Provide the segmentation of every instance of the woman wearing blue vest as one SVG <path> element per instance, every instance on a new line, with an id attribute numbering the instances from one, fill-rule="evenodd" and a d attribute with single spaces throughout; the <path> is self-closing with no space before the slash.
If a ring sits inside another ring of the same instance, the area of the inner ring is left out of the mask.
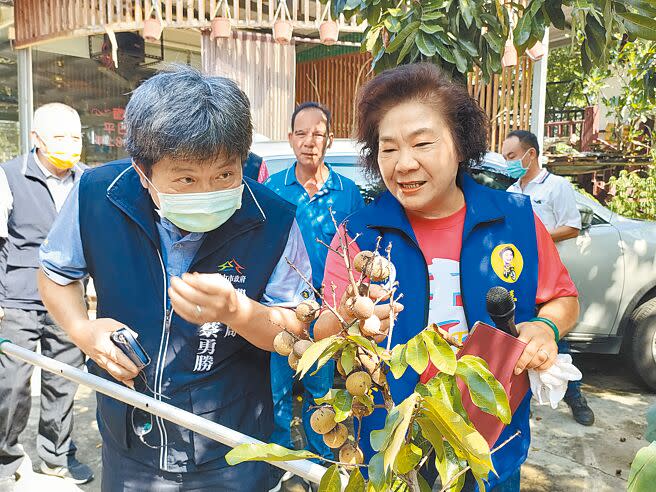
<path id="1" fill-rule="evenodd" d="M 362 162 L 371 176 L 383 182 L 387 190 L 371 204 L 349 218 L 346 225 L 350 238 L 360 234 L 348 254 L 353 256 L 360 250 L 374 250 L 378 236 L 382 236 L 382 244 L 392 243 L 392 258 L 404 305 L 393 330 L 392 345 L 407 342 L 429 323 L 435 323 L 463 341 L 476 320 L 492 323 L 485 309 L 485 295 L 492 286 L 505 286 L 514 293 L 519 336 L 527 345 L 515 368 L 517 374 L 527 369 L 545 370 L 554 363 L 557 353 L 557 338 L 564 335 L 573 327 L 578 315 L 577 292 L 545 228 L 533 213 L 530 202 L 523 196 L 494 190 L 478 185 L 463 171 L 467 162 L 480 159 L 487 148 L 488 120 L 476 101 L 469 96 L 466 87 L 453 82 L 434 65 L 416 64 L 399 67 L 380 74 L 361 89 L 358 99 L 357 139 L 363 145 Z M 520 430 L 521 434 L 493 455 L 493 462 L 498 476 L 488 476 L 488 491 L 519 491 L 519 468 L 526 458 L 530 441 L 529 417 L 530 393 L 524 399 L 499 438 L 499 444 Z M 328 256 L 324 280 L 327 285 L 334 283 L 342 294 L 348 285 L 342 260 L 332 251 Z M 400 379 L 388 378 L 395 402 L 401 401 L 412 393 L 418 381 L 417 375 L 408 370 Z M 317 322 L 314 333 L 321 338 L 337 333 L 340 327 L 335 317 L 326 310 Z M 384 427 L 385 411 L 378 409 L 361 423 L 363 435 Z M 365 455 L 372 456 L 368 437 L 360 441 Z M 389 318 L 389 307 L 379 305 L 377 315 Z M 383 319 L 384 328 L 389 327 L 389 319 Z"/>

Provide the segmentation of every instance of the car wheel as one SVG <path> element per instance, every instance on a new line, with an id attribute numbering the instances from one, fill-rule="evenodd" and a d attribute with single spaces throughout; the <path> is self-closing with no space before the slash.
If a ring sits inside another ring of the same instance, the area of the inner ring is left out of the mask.
<path id="1" fill-rule="evenodd" d="M 656 391 L 656 298 L 647 301 L 634 310 L 630 317 L 627 336 L 627 351 L 626 356 L 633 369 L 639 377 L 652 391 Z"/>

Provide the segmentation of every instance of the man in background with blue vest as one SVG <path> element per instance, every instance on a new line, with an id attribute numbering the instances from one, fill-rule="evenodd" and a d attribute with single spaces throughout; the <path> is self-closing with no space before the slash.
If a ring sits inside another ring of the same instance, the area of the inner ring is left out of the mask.
<path id="1" fill-rule="evenodd" d="M 0 335 L 25 348 L 36 350 L 39 343 L 42 354 L 75 367 L 82 367 L 84 355 L 54 321 L 43 305 L 37 289 L 38 250 L 75 183 L 79 180 L 85 166 L 79 164 L 82 142 L 80 118 L 74 108 L 58 103 L 49 103 L 35 110 L 32 129 L 33 151 L 0 165 L 0 307 L 5 313 L 0 322 Z M 76 448 L 71 437 L 73 426 L 73 403 L 78 384 L 44 371 L 41 375 L 41 408 L 36 451 L 43 461 L 40 468 L 43 473 L 59 476 L 75 483 L 85 483 L 93 478 L 92 469 L 76 460 Z M 0 357 L 0 491 L 13 491 L 20 464 L 24 457 L 24 450 L 18 441 L 27 424 L 31 405 L 30 380 L 34 366 L 10 357 Z"/>
<path id="2" fill-rule="evenodd" d="M 507 191 L 526 195 L 530 197 L 533 210 L 540 218 L 558 248 L 560 242 L 577 237 L 581 228 L 581 218 L 577 207 L 575 191 L 571 183 L 561 176 L 555 175 L 542 168 L 539 163 L 539 145 L 536 135 L 524 130 L 517 130 L 509 133 L 503 143 L 502 152 L 508 164 L 508 171 L 517 181 L 510 186 Z M 564 400 L 571 410 L 574 418 L 580 425 L 591 426 L 594 422 L 594 413 L 581 391 L 581 380 L 569 381 Z M 570 354 L 570 344 L 564 339 L 558 342 L 559 353 Z"/>
<path id="3" fill-rule="evenodd" d="M 264 184 L 296 207 L 296 217 L 310 258 L 312 270 L 312 281 L 316 290 L 321 291 L 325 264 L 328 249 L 324 244 L 329 244 L 336 232 L 330 211 L 334 213 L 337 223 L 341 223 L 348 215 L 364 206 L 361 194 L 353 181 L 335 172 L 325 161 L 326 150 L 332 145 L 333 135 L 330 128 L 331 116 L 329 109 L 315 102 L 306 102 L 299 105 L 292 114 L 289 141 L 297 161 L 289 168 L 273 175 Z M 271 370 L 275 428 L 272 441 L 293 450 L 291 430 L 293 411 L 292 388 L 294 380 L 294 371 L 290 368 L 287 358 L 272 352 L 271 359 Z M 324 442 L 322 436 L 313 431 L 310 425 L 310 406 L 314 405 L 314 400 L 323 397 L 332 388 L 334 375 L 334 361 L 329 361 L 314 375 L 308 374 L 301 380 L 305 390 L 302 416 L 307 442 L 307 449 L 321 456 L 332 458 L 332 451 Z M 298 478 L 288 473 L 281 479 L 280 488 L 292 490 Z"/>
<path id="4" fill-rule="evenodd" d="M 287 263 L 287 257 L 308 279 L 312 272 L 292 206 L 263 186 L 243 176 L 242 165 L 251 144 L 252 128 L 249 100 L 231 79 L 206 76 L 187 66 L 153 76 L 133 92 L 125 113 L 127 159 L 106 164 L 84 174 L 41 249 L 40 289 L 47 307 L 73 340 L 90 358 L 89 371 L 107 379 L 121 381 L 152 397 L 261 440 L 268 440 L 273 428 L 268 354 L 283 325 L 300 335 L 308 328 L 297 320 L 292 308 L 310 294 L 300 277 Z M 267 463 L 246 462 L 230 468 L 224 459 L 229 447 L 109 397 L 97 394 L 97 421 L 103 441 L 102 491 L 266 491 L 279 477 Z M 111 341 L 110 334 L 124 326 L 133 331 L 152 360 L 141 372 Z M 79 280 L 92 276 L 98 298 L 97 320 L 88 320 Z"/>

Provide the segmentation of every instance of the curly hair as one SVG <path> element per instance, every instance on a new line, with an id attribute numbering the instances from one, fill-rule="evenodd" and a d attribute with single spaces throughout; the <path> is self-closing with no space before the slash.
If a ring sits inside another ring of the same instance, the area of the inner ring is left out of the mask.
<path id="1" fill-rule="evenodd" d="M 362 87 L 358 93 L 355 138 L 362 144 L 361 162 L 370 177 L 380 180 L 381 176 L 378 164 L 379 136 L 379 125 L 386 112 L 396 105 L 410 101 L 417 101 L 428 104 L 438 111 L 449 127 L 458 155 L 461 168 L 471 161 L 478 162 L 488 149 L 488 136 L 489 120 L 475 99 L 470 96 L 465 86 L 455 82 L 436 66 L 428 63 L 418 63 L 401 66 L 382 72 Z"/>

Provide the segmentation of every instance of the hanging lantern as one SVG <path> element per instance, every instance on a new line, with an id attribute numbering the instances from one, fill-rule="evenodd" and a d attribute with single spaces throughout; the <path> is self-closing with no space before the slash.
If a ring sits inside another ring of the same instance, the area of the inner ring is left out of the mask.
<path id="1" fill-rule="evenodd" d="M 144 21 L 143 34 L 144 40 L 152 42 L 159 41 L 161 37 L 164 25 L 159 5 L 159 2 L 153 2 L 149 13 L 147 17 Z M 153 13 L 155 13 L 155 17 L 151 17 Z"/>
<path id="2" fill-rule="evenodd" d="M 279 4 L 274 16 L 273 35 L 275 41 L 280 44 L 289 44 L 291 40 L 293 32 L 293 25 L 291 21 L 291 16 L 287 7 L 285 0 L 280 0 Z"/>
<path id="3" fill-rule="evenodd" d="M 214 16 L 211 23 L 211 28 L 210 39 L 225 38 L 229 38 L 231 35 L 231 15 L 228 0 L 220 0 L 216 6 L 213 15 Z M 223 7 L 223 11 L 221 16 L 217 16 L 220 7 Z"/>
<path id="4" fill-rule="evenodd" d="M 320 41 L 326 45 L 332 45 L 337 42 L 339 34 L 339 24 L 331 18 L 330 10 L 332 2 L 328 1 L 324 10 L 319 28 Z M 328 18 L 325 20 L 326 14 Z"/>
<path id="5" fill-rule="evenodd" d="M 509 67 L 517 65 L 518 59 L 517 51 L 512 40 L 510 39 L 506 42 L 503 56 L 501 61 L 502 67 Z"/>
<path id="6" fill-rule="evenodd" d="M 529 58 L 533 61 L 538 61 L 543 58 L 546 52 L 545 48 L 541 41 L 538 40 L 531 48 L 527 50 L 527 54 Z"/>

